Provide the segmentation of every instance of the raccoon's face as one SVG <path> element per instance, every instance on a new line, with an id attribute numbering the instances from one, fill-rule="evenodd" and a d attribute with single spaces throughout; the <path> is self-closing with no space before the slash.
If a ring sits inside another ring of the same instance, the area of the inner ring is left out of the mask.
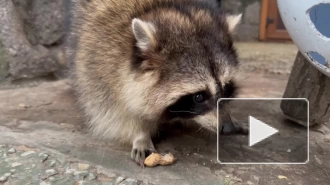
<path id="1" fill-rule="evenodd" d="M 228 125 L 232 125 L 229 113 L 223 103 L 218 114 L 217 109 L 217 102 L 219 98 L 229 98 L 234 97 L 236 90 L 236 86 L 233 78 L 238 68 L 237 54 L 232 42 L 231 35 L 233 30 L 240 21 L 241 15 L 235 16 L 224 16 L 215 18 L 204 12 L 198 14 L 198 12 L 192 17 L 188 17 L 168 10 L 160 18 L 149 20 L 134 19 L 132 23 L 133 32 L 136 39 L 133 68 L 142 74 L 152 73 L 151 78 L 157 78 L 157 82 L 152 88 L 152 92 L 159 95 L 157 99 L 152 103 L 163 107 L 163 117 L 167 121 L 185 119 L 193 120 L 204 127 L 213 131 L 217 131 L 218 122 L 217 118 L 219 113 L 219 122 L 221 126 Z"/>

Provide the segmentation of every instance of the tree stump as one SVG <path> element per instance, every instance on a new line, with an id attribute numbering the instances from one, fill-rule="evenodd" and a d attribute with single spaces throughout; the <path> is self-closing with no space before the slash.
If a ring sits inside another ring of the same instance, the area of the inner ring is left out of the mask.
<path id="1" fill-rule="evenodd" d="M 325 75 L 319 71 L 298 51 L 287 85 L 283 98 L 307 98 L 309 101 L 309 125 L 311 126 L 317 124 L 323 124 L 330 121 L 330 78 Z M 307 116 L 306 112 L 307 108 L 307 103 L 298 103 L 298 101 L 282 101 L 281 108 L 284 114 L 291 120 L 300 124 L 307 126 L 306 124 Z"/>

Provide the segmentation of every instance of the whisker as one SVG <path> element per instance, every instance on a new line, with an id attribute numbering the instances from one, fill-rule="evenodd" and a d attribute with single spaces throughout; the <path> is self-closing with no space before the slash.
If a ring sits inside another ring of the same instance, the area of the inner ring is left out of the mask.
<path id="1" fill-rule="evenodd" d="M 193 114 L 198 115 L 198 113 L 189 111 L 175 111 L 169 110 L 170 112 L 177 113 L 189 113 Z"/>
<path id="2" fill-rule="evenodd" d="M 207 136 L 207 129 L 206 129 L 202 127 L 202 130 L 201 128 L 200 132 L 203 137 Z"/>
<path id="3" fill-rule="evenodd" d="M 197 132 L 202 130 L 203 129 L 202 125 L 198 130 L 197 129 L 195 133 L 197 133 Z"/>

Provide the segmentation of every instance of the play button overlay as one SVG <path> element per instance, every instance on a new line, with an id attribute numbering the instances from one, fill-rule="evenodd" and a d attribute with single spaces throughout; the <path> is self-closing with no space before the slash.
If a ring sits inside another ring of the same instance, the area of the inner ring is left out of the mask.
<path id="1" fill-rule="evenodd" d="M 297 98 L 290 99 L 286 98 L 263 98 L 259 99 L 255 98 L 225 98 L 218 101 L 218 129 L 217 156 L 218 162 L 222 164 L 306 164 L 309 160 L 309 105 L 307 99 Z M 236 126 L 244 127 L 249 129 L 249 134 L 243 135 L 238 133 L 231 135 L 222 135 L 221 131 L 224 121 L 228 124 L 228 120 L 232 120 Z M 294 112 L 299 120 L 299 122 L 295 120 L 292 116 L 285 115 L 282 107 L 284 104 L 292 107 L 285 107 L 285 110 L 290 109 Z M 294 101 L 288 104 L 287 101 Z"/>
<path id="2" fill-rule="evenodd" d="M 251 116 L 249 116 L 249 128 L 250 132 L 249 139 L 249 145 L 250 147 L 260 142 L 265 139 L 270 137 L 275 134 L 278 133 L 278 130 L 266 124 L 255 118 Z"/>

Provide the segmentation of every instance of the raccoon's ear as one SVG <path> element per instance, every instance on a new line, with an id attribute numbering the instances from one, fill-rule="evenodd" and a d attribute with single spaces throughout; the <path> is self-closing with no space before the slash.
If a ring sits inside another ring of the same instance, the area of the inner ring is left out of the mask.
<path id="1" fill-rule="evenodd" d="M 234 32 L 236 27 L 240 24 L 242 16 L 242 14 L 237 14 L 239 15 L 227 15 L 226 19 L 228 26 L 230 32 L 232 33 Z"/>
<path id="2" fill-rule="evenodd" d="M 142 51 L 146 51 L 150 49 L 152 49 L 156 47 L 156 43 L 155 36 L 156 30 L 155 26 L 151 23 L 143 21 L 137 18 L 134 18 L 132 22 L 132 27 L 134 35 L 137 41 L 137 45 Z"/>

